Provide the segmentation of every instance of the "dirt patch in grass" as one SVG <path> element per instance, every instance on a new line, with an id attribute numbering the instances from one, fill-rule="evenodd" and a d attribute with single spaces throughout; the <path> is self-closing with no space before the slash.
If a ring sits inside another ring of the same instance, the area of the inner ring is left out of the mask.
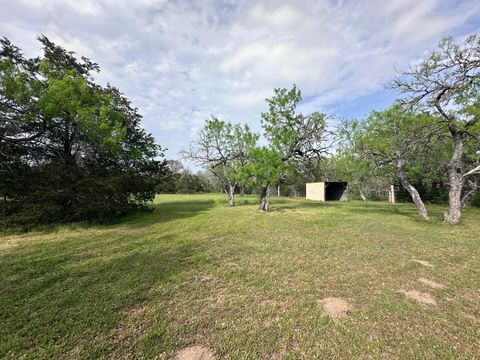
<path id="1" fill-rule="evenodd" d="M 404 294 L 407 298 L 414 300 L 423 305 L 436 306 L 436 300 L 428 293 L 424 293 L 414 290 L 409 291 L 401 290 L 399 291 Z"/>
<path id="2" fill-rule="evenodd" d="M 428 286 L 434 289 L 444 289 L 446 286 L 440 283 L 435 282 L 431 280 L 429 280 L 425 278 L 420 278 L 417 280 Z"/>
<path id="3" fill-rule="evenodd" d="M 200 346 L 191 346 L 182 349 L 178 351 L 175 355 L 173 359 L 176 360 L 213 360 L 214 356 L 212 352 L 208 349 L 204 347 Z"/>
<path id="4" fill-rule="evenodd" d="M 433 267 L 435 266 L 427 261 L 420 260 L 416 259 L 412 259 L 412 261 L 420 264 L 426 267 L 434 268 Z"/>
<path id="5" fill-rule="evenodd" d="M 353 306 L 345 300 L 338 298 L 329 297 L 322 300 L 321 301 L 324 310 L 333 320 L 337 320 L 344 316 L 353 309 Z"/>

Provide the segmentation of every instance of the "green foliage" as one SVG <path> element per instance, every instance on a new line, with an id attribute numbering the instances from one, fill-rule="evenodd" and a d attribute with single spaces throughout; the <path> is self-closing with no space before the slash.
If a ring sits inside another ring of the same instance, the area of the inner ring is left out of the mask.
<path id="1" fill-rule="evenodd" d="M 327 116 L 325 114 L 316 112 L 308 115 L 296 114 L 296 108 L 302 99 L 300 90 L 294 85 L 290 90 L 283 88 L 278 88 L 274 89 L 274 96 L 266 100 L 269 108 L 268 112 L 262 114 L 262 124 L 266 137 L 270 142 L 270 146 L 278 151 L 284 160 L 288 161 L 295 158 L 300 159 L 305 159 L 311 157 L 317 157 L 322 155 L 329 149 L 325 144 L 327 134 L 326 127 Z"/>
<path id="2" fill-rule="evenodd" d="M 480 38 L 477 33 L 466 38 L 462 44 L 455 43 L 452 37 L 446 37 L 439 43 L 438 48 L 432 51 L 417 65 L 411 67 L 395 79 L 392 85 L 406 95 L 401 101 L 417 109 L 421 109 L 437 114 L 437 122 L 428 128 L 428 135 L 435 137 L 439 133 L 450 142 L 449 159 L 445 170 L 448 175 L 449 195 L 449 208 L 444 219 L 446 223 L 457 224 L 461 215 L 462 196 L 468 194 L 467 199 L 471 195 L 470 190 L 464 186 L 470 181 L 476 182 L 480 173 L 480 159 L 477 153 L 480 140 L 480 103 L 479 99 L 480 89 Z"/>
<path id="3" fill-rule="evenodd" d="M 325 154 L 329 146 L 324 145 L 327 136 L 326 125 L 326 114 L 314 113 L 306 116 L 296 112 L 297 105 L 301 102 L 301 92 L 294 86 L 289 90 L 281 88 L 274 89 L 274 96 L 266 100 L 268 105 L 268 112 L 262 113 L 262 125 L 265 137 L 269 142 L 267 146 L 252 148 L 248 154 L 248 162 L 243 165 L 239 174 L 240 181 L 244 183 L 251 182 L 262 189 L 261 198 L 265 195 L 267 186 L 274 183 L 278 183 L 289 175 L 296 176 L 294 168 L 313 158 L 318 158 Z"/>
<path id="4" fill-rule="evenodd" d="M 256 145 L 259 135 L 251 131 L 248 125 L 231 124 L 213 116 L 206 121 L 204 127 L 200 132 L 197 140 L 191 148 L 185 155 L 189 158 L 215 175 L 224 185 L 233 184 L 240 182 L 242 178 L 239 174 L 242 166 L 247 163 L 250 150 Z"/>
<path id="5" fill-rule="evenodd" d="M 480 125 L 478 121 L 480 112 L 480 68 L 479 64 L 480 58 L 480 37 L 477 33 L 465 38 L 464 44 L 457 44 L 451 36 L 444 37 L 440 42 L 437 49 L 433 50 L 419 65 L 403 75 L 408 75 L 405 79 L 399 78 L 394 81 L 394 86 L 411 96 L 410 101 L 424 106 L 439 112 L 447 123 L 456 130 L 466 132 L 478 137 L 480 133 Z"/>
<path id="6" fill-rule="evenodd" d="M 210 172 L 203 172 L 193 173 L 189 170 L 185 168 L 181 162 L 176 160 L 170 160 L 166 161 L 167 165 L 163 172 L 157 185 L 157 193 L 168 193 L 172 194 L 177 193 L 185 193 L 190 194 L 190 193 L 213 192 L 223 192 L 223 185 L 218 183 L 218 179 L 214 178 Z"/>
<path id="7" fill-rule="evenodd" d="M 419 190 L 425 200 L 436 201 L 444 201 L 446 194 L 446 168 L 451 149 L 445 141 L 445 133 L 441 130 L 432 133 L 431 128 L 438 122 L 438 118 L 428 113 L 420 113 L 411 111 L 397 104 L 383 111 L 374 111 L 366 119 L 360 120 L 347 121 L 342 131 L 343 140 L 341 151 L 345 158 L 351 171 L 349 179 L 357 189 L 365 191 L 369 182 L 373 182 L 377 186 L 384 187 L 388 184 L 398 184 L 396 171 L 400 165 L 411 183 Z M 400 190 L 400 198 L 405 200 L 409 197 L 407 193 Z M 342 167 L 341 162 L 335 165 Z"/>
<path id="8" fill-rule="evenodd" d="M 416 149 L 419 145 L 420 140 L 418 130 L 424 125 L 427 118 L 408 111 L 399 106 L 394 106 L 383 111 L 373 111 L 364 121 L 352 121 L 352 127 L 353 137 L 357 150 L 367 158 L 371 158 L 380 165 L 389 164 L 393 162 L 399 156 L 408 156 L 409 151 Z"/>
<path id="9" fill-rule="evenodd" d="M 258 187 L 265 188 L 271 184 L 279 181 L 286 168 L 285 163 L 278 152 L 274 149 L 263 147 L 257 147 L 250 150 L 249 155 L 250 161 L 243 166 L 238 174 L 240 181 L 246 183 L 249 181 L 253 181 Z"/>
<path id="10" fill-rule="evenodd" d="M 189 172 L 185 172 L 181 174 L 176 182 L 175 187 L 176 193 L 197 193 L 206 191 L 205 185 L 200 178 L 196 175 Z"/>
<path id="11" fill-rule="evenodd" d="M 476 195 L 472 200 L 471 205 L 476 207 L 480 207 L 480 193 Z"/>
<path id="12" fill-rule="evenodd" d="M 97 65 L 85 58 L 78 60 L 73 54 L 54 44 L 45 37 L 40 37 L 44 52 L 44 56 L 31 59 L 25 58 L 18 49 L 6 39 L 1 39 L 0 69 L 0 192 L 4 199 L 0 207 L 8 222 L 28 224 L 61 220 L 101 219 L 122 214 L 154 198 L 156 185 L 165 165 L 154 158 L 162 155 L 162 150 L 140 126 L 141 117 L 126 98 L 113 86 L 101 87 L 93 82 L 90 72 L 99 70 Z"/>
<path id="13" fill-rule="evenodd" d="M 262 194 L 270 183 L 278 183 L 285 173 L 293 164 L 322 156 L 329 147 L 324 145 L 327 135 L 325 114 L 315 113 L 309 115 L 297 114 L 295 109 L 301 100 L 301 94 L 294 84 L 291 90 L 283 89 L 274 89 L 274 96 L 266 100 L 269 108 L 268 112 L 262 114 L 262 123 L 265 137 L 269 141 L 268 145 L 260 147 L 256 146 L 259 136 L 251 131 L 247 125 L 232 125 L 212 116 L 211 120 L 207 120 L 195 143 L 186 154 L 186 156 L 213 173 L 231 190 L 237 186 L 244 188 L 253 186 L 262 188 Z"/>

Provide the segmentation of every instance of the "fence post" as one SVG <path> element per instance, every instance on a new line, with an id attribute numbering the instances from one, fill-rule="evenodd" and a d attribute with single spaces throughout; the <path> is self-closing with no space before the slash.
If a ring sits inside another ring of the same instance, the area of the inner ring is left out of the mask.
<path id="1" fill-rule="evenodd" d="M 394 203 L 395 203 L 395 197 L 394 186 L 392 185 L 390 185 L 389 194 L 389 202 Z"/>

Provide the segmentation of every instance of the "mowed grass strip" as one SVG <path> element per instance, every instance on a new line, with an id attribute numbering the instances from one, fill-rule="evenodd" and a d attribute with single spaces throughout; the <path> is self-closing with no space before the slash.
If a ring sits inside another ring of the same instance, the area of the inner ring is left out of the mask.
<path id="1" fill-rule="evenodd" d="M 156 198 L 153 212 L 134 215 L 117 224 L 108 226 L 60 226 L 29 233 L 0 235 L 0 358 L 10 359 L 27 358 L 49 359 L 54 358 L 171 358 L 180 349 L 195 345 L 209 350 L 219 359 L 407 358 L 480 358 L 480 209 L 466 209 L 461 226 L 441 225 L 442 206 L 429 206 L 433 221 L 426 223 L 419 220 L 412 205 L 370 202 L 318 203 L 300 199 L 272 198 L 270 213 L 259 213 L 254 197 L 238 198 L 238 206 L 229 209 L 222 195 L 203 195 L 161 195 Z M 328 304 L 338 300 L 344 307 L 338 316 L 328 316 Z"/>

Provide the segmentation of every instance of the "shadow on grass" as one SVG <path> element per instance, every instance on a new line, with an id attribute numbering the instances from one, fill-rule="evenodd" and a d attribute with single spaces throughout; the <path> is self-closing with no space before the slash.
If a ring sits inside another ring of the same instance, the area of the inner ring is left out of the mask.
<path id="1" fill-rule="evenodd" d="M 165 222 L 192 217 L 206 212 L 216 206 L 218 202 L 214 200 L 198 200 L 200 199 L 184 200 L 179 200 L 162 202 L 151 205 L 151 211 L 143 212 L 139 212 L 125 217 L 121 223 L 126 226 L 133 228 L 144 227 Z"/>
<path id="2" fill-rule="evenodd" d="M 343 202 L 337 201 L 317 202 L 305 200 L 306 199 L 293 199 L 289 201 L 275 200 L 271 200 L 271 212 L 283 212 L 296 209 L 308 208 L 313 209 L 336 209 L 345 214 L 353 214 L 358 215 L 367 214 L 390 215 L 407 217 L 413 219 L 419 219 L 418 214 L 413 204 L 407 203 L 400 203 L 392 204 L 384 202 L 367 202 L 353 201 Z M 434 218 L 440 217 L 438 209 L 436 208 L 431 212 Z"/>
<path id="3" fill-rule="evenodd" d="M 64 223 L 56 223 L 33 226 L 27 229 L 16 228 L 0 231 L 0 235 L 20 235 L 34 232 L 40 234 L 48 234 L 57 232 L 64 229 L 75 230 L 94 228 L 102 229 L 106 229 L 121 225 L 133 228 L 138 228 L 145 227 L 164 222 L 191 217 L 205 212 L 214 207 L 219 202 L 212 200 L 178 200 L 151 204 L 145 209 L 140 209 L 126 215 L 112 218 L 102 222 L 93 222 L 89 221 Z"/>
<path id="4" fill-rule="evenodd" d="M 108 241 L 102 242 L 101 238 L 72 239 L 68 242 L 41 244 L 19 248 L 0 256 L 0 276 L 2 287 L 0 302 L 2 325 L 0 331 L 0 359 L 9 354 L 29 358 L 41 357 L 43 349 L 48 348 L 49 357 L 68 357 L 68 351 L 76 348 L 95 357 L 114 350 L 116 344 L 113 338 L 106 342 L 95 342 L 99 336 L 117 336 L 119 326 L 131 312 L 153 301 L 158 301 L 158 295 L 168 299 L 168 294 L 158 293 L 163 286 L 182 274 L 209 264 L 212 260 L 203 245 L 197 242 L 176 239 L 171 235 L 164 235 L 155 240 L 133 239 L 118 233 L 114 242 Z M 166 318 L 155 321 L 172 321 Z"/>

